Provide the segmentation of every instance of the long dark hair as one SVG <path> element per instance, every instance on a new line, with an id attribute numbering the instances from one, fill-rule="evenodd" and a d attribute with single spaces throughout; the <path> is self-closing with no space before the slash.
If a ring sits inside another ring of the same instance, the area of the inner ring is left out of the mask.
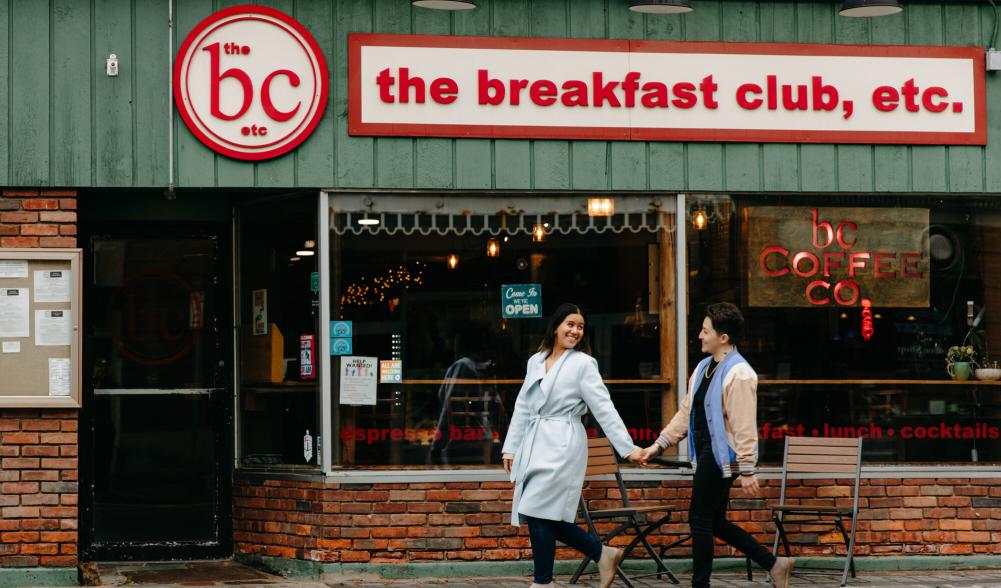
<path id="1" fill-rule="evenodd" d="M 547 324 L 545 333 L 537 351 L 543 352 L 548 357 L 552 352 L 555 346 L 556 330 L 563 323 L 567 316 L 574 314 L 579 314 L 585 318 L 585 327 L 586 325 L 586 317 L 581 309 L 578 305 L 571 303 L 562 303 L 551 316 Z M 588 354 L 592 353 L 586 327 L 584 333 L 574 349 Z"/>

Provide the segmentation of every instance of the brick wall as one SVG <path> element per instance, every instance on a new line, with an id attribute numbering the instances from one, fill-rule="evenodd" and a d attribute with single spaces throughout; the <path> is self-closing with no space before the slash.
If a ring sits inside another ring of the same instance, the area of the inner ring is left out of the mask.
<path id="1" fill-rule="evenodd" d="M 78 487 L 77 482 L 77 431 L 78 419 L 76 410 L 30 409 L 0 409 L 0 567 L 60 567 L 75 566 L 77 562 Z"/>
<path id="2" fill-rule="evenodd" d="M 76 247 L 77 224 L 76 201 L 77 192 L 73 190 L 49 190 L 3 189 L 0 198 L 0 247 Z"/>
<path id="3" fill-rule="evenodd" d="M 78 411 L 45 409 L 0 409 L 0 568 L 25 567 L 72 567 L 77 565 L 78 484 L 77 443 Z M 0 193 L 0 248 L 29 247 L 75 247 L 77 243 L 76 190 L 3 189 Z"/>
<path id="4" fill-rule="evenodd" d="M 328 484 L 281 481 L 252 481 L 239 479 L 234 486 L 234 538 L 237 553 L 327 562 L 401 563 L 450 560 L 528 560 L 531 556 L 527 527 L 516 528 L 509 525 L 511 485 L 503 482 L 471 482 L 404 484 Z M 1001 479 L 864 479 L 862 483 L 856 554 L 864 556 L 920 554 L 963 555 L 1001 554 Z M 668 503 L 679 509 L 679 519 L 650 540 L 658 545 L 687 530 L 687 507 L 691 494 L 690 482 L 630 482 L 630 499 L 634 505 Z M 774 536 L 768 506 L 778 501 L 778 480 L 767 480 L 760 499 L 740 499 L 738 489 L 732 492 L 730 518 L 770 546 Z M 806 505 L 850 505 L 850 481 L 791 480 L 787 496 Z M 795 554 L 821 557 L 844 553 L 839 534 L 830 527 L 817 527 L 792 536 Z M 617 506 L 619 493 L 613 482 L 590 482 L 584 492 L 594 509 Z M 558 549 L 557 559 L 578 559 L 578 555 L 570 549 Z M 728 546 L 718 545 L 718 556 L 736 555 Z M 671 555 L 689 557 L 687 546 Z M 615 544 L 625 544 L 629 538 L 620 538 Z"/>

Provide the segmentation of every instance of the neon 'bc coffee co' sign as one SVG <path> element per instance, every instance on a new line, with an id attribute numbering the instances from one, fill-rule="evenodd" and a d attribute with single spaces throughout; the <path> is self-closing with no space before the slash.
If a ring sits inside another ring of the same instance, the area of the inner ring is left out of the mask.
<path id="1" fill-rule="evenodd" d="M 301 144 L 318 124 L 326 107 L 329 83 L 327 68 L 321 49 L 307 29 L 283 12 L 260 6 L 235 6 L 210 15 L 195 27 L 183 42 L 175 61 L 173 76 L 173 89 L 179 113 L 192 133 L 203 143 L 218 153 L 241 160 L 264 160 L 284 154 Z"/>
<path id="2" fill-rule="evenodd" d="M 800 307 L 861 306 L 868 299 L 874 307 L 928 307 L 930 286 L 928 243 L 929 213 L 928 209 L 884 208 L 844 208 L 750 207 L 745 209 L 748 240 L 748 306 L 781 307 Z"/>

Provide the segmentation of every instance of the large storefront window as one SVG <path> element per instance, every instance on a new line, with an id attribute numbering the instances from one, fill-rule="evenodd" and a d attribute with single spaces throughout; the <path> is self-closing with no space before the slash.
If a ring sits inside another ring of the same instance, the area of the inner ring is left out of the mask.
<path id="1" fill-rule="evenodd" d="M 238 286 L 239 396 L 239 422 L 240 466 L 318 469 L 320 435 L 318 369 L 319 284 L 317 258 L 317 195 L 275 198 L 242 205 L 238 208 L 239 272 Z"/>
<path id="2" fill-rule="evenodd" d="M 527 196 L 487 198 L 331 195 L 331 352 L 335 466 L 498 466 L 501 448 L 528 358 L 537 350 L 547 314 L 562 302 L 574 301 L 586 309 L 593 350 L 616 405 L 637 441 L 649 443 L 659 430 L 663 404 L 672 387 L 663 367 L 674 360 L 673 346 L 661 345 L 661 296 L 673 297 L 673 279 L 661 286 L 660 269 L 665 262 L 673 273 L 673 246 L 670 259 L 660 259 L 664 243 L 673 243 L 673 198 L 615 198 L 613 216 L 589 216 L 586 198 Z"/>
<path id="3" fill-rule="evenodd" d="M 1001 388 L 996 381 L 954 381 L 946 371 L 946 352 L 952 345 L 974 345 L 980 366 L 994 365 L 1001 352 L 1001 208 L 994 200 L 965 198 L 879 198 L 843 196 L 742 196 L 690 197 L 687 242 L 690 311 L 688 323 L 689 367 L 701 359 L 697 337 L 705 303 L 728 300 L 744 307 L 748 325 L 739 349 L 759 373 L 758 417 L 761 461 L 781 463 L 784 434 L 865 437 L 865 459 L 870 462 L 954 462 L 1001 461 L 998 421 L 1001 416 Z M 873 301 L 868 309 L 861 307 L 864 300 Z"/>

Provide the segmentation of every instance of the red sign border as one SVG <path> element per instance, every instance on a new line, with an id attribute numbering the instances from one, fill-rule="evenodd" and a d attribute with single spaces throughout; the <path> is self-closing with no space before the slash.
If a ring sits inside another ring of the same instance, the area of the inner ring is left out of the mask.
<path id="1" fill-rule="evenodd" d="M 245 5 L 238 5 L 221 10 L 206 17 L 187 34 L 175 57 L 172 76 L 175 107 L 189 130 L 200 142 L 216 152 L 231 158 L 247 161 L 259 161 L 274 158 L 294 150 L 309 137 L 322 120 L 329 100 L 330 78 L 326 60 L 323 51 L 308 29 L 288 14 L 265 6 Z M 288 25 L 301 35 L 314 55 L 320 74 L 318 82 L 320 91 L 319 106 L 304 128 L 300 129 L 296 138 L 279 147 L 264 151 L 249 153 L 227 147 L 205 133 L 194 123 L 193 114 L 186 106 L 181 81 L 184 58 L 190 50 L 194 39 L 205 29 L 221 20 L 236 15 L 262 15 L 274 18 Z"/>
<path id="2" fill-rule="evenodd" d="M 576 39 L 349 33 L 349 73 L 348 135 L 369 136 L 480 138 L 725 142 L 874 144 L 983 145 L 987 143 L 985 65 L 982 47 L 813 44 Z M 362 46 L 457 48 L 666 53 L 691 53 L 871 57 L 919 57 L 972 59 L 974 69 L 975 128 L 973 132 L 848 131 L 768 130 L 603 127 L 527 126 L 432 124 L 364 123 L 361 119 L 362 107 L 360 69 Z"/>

